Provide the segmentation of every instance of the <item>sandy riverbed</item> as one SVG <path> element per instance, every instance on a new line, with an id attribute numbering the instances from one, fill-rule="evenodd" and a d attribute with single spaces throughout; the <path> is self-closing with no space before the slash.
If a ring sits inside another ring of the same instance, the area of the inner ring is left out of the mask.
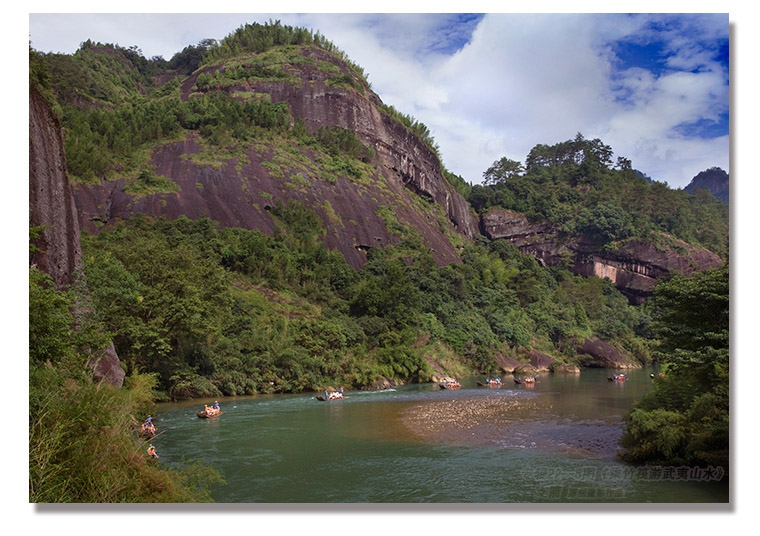
<path id="1" fill-rule="evenodd" d="M 575 453 L 582 456 L 615 456 L 622 429 L 619 421 L 587 419 L 583 420 L 558 416 L 553 410 L 549 399 L 539 396 L 530 397 L 510 396 L 505 392 L 495 396 L 461 397 L 444 400 L 422 402 L 406 407 L 399 416 L 403 424 L 417 440 L 426 442 L 467 446 L 491 446 L 505 448 L 536 448 Z"/>

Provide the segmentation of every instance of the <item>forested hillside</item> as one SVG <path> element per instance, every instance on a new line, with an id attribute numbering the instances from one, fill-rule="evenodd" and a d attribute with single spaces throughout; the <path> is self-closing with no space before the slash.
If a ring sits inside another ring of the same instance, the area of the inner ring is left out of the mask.
<path id="1" fill-rule="evenodd" d="M 703 247 L 725 257 L 728 253 L 728 205 L 721 202 L 704 189 L 698 189 L 692 194 L 685 190 L 670 189 L 666 184 L 641 178 L 632 168 L 629 160 L 620 156 L 613 165 L 613 149 L 598 139 L 586 140 L 580 132 L 575 138 L 550 145 L 537 145 L 528 154 L 524 164 L 505 158 L 497 161 L 485 171 L 483 185 L 473 185 L 466 194 L 475 210 L 485 211 L 493 205 L 523 213 L 533 220 L 552 223 L 559 228 L 561 236 L 584 236 L 611 247 L 626 240 L 635 238 L 661 242 L 663 234 Z"/>
<path id="2" fill-rule="evenodd" d="M 398 221 L 394 204 L 376 209 L 396 242 L 368 250 L 366 263 L 358 272 L 325 244 L 324 236 L 341 224 L 341 214 L 324 215 L 298 201 L 270 198 L 267 213 L 275 229 L 227 228 L 214 223 L 212 214 L 196 221 L 135 216 L 124 222 L 111 221 L 95 235 L 83 237 L 87 278 L 99 314 L 113 334 L 117 350 L 127 369 L 159 373 L 161 390 L 171 397 L 321 389 L 333 383 L 356 387 L 415 381 L 468 372 L 497 373 L 501 357 L 524 359 L 530 349 L 546 353 L 560 363 L 577 361 L 576 347 L 590 336 L 599 336 L 639 363 L 651 361 L 652 340 L 647 307 L 634 307 L 606 281 L 576 276 L 563 267 L 546 268 L 505 241 L 467 240 L 448 234 L 462 262 L 437 263 L 418 229 Z M 170 61 L 145 59 L 135 50 L 87 42 L 73 56 L 45 55 L 61 110 L 70 175 L 80 183 L 121 178 L 125 192 L 137 198 L 178 195 L 176 182 L 153 171 L 148 160 L 153 146 L 197 132 L 205 146 L 206 166 L 219 159 L 243 157 L 243 147 L 284 142 L 319 154 L 307 173 L 329 180 L 361 180 L 376 188 L 374 150 L 349 130 L 337 127 L 309 128 L 286 104 L 272 102 L 263 95 L 240 95 L 239 81 L 274 81 L 302 85 L 293 66 L 303 61 L 299 47 L 316 47 L 335 55 L 349 67 L 345 72 L 323 61 L 317 69 L 334 70 L 330 83 L 362 93 L 370 90 L 363 72 L 321 35 L 277 24 L 244 26 L 221 42 L 207 42 L 185 49 Z M 496 204 L 557 225 L 565 236 L 586 235 L 610 247 L 633 236 L 660 240 L 660 231 L 724 254 L 727 250 L 727 213 L 716 201 L 638 179 L 625 158 L 612 165 L 610 146 L 578 135 L 575 140 L 534 148 L 523 164 L 503 159 L 484 172 L 484 185 L 471 185 L 441 168 L 445 177 L 481 212 Z M 438 154 L 426 127 L 386 106 L 383 113 L 407 126 Z M 194 73 L 194 94 L 181 96 L 188 73 Z"/>

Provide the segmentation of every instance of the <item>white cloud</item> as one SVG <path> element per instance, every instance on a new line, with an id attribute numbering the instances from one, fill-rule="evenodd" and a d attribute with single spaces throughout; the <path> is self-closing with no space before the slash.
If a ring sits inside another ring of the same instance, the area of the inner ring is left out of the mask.
<path id="1" fill-rule="evenodd" d="M 685 186 L 699 171 L 716 165 L 728 170 L 727 136 L 719 140 L 689 139 L 673 131 L 675 126 L 704 119 L 719 120 L 719 114 L 727 111 L 728 98 L 724 72 L 714 63 L 703 63 L 699 72 L 679 72 L 658 76 L 643 69 L 631 69 L 621 74 L 615 73 L 609 38 L 629 35 L 651 21 L 645 17 L 618 18 L 590 16 L 488 15 L 473 34 L 472 42 L 438 69 L 430 71 L 430 77 L 446 91 L 446 101 L 433 108 L 418 107 L 418 117 L 431 128 L 440 146 L 447 168 L 471 181 L 479 182 L 483 171 L 495 160 L 503 156 L 522 161 L 533 146 L 539 143 L 551 144 L 569 139 L 579 131 L 589 138 L 599 137 L 620 155 L 630 158 L 635 166 L 655 178 L 669 182 L 673 186 Z M 683 52 L 687 48 L 683 41 L 671 47 Z M 698 55 L 692 52 L 688 57 L 694 60 Z M 690 61 L 689 69 L 699 64 Z"/>
<path id="2" fill-rule="evenodd" d="M 606 88 L 607 66 L 594 46 L 592 33 L 581 17 L 528 15 L 516 16 L 487 15 L 473 35 L 473 41 L 434 74 L 439 85 L 447 89 L 448 98 L 443 111 L 461 119 L 456 123 L 446 123 L 444 117 L 432 118 L 439 125 L 434 131 L 441 147 L 447 166 L 470 181 L 479 181 L 484 170 L 495 160 L 503 156 L 522 161 L 533 146 L 539 143 L 554 143 L 573 137 L 578 130 L 588 135 L 599 129 L 602 119 L 608 111 L 610 98 Z M 467 132 L 472 136 L 485 136 L 487 143 L 480 144 L 477 153 L 460 153 L 450 146 L 448 140 L 458 138 L 454 130 L 463 122 L 468 125 Z"/>

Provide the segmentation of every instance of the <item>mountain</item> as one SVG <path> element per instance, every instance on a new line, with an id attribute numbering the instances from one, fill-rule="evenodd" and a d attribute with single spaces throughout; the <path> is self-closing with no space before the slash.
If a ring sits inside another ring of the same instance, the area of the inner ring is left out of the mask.
<path id="1" fill-rule="evenodd" d="M 362 70 L 317 34 L 274 24 L 246 26 L 198 54 L 182 54 L 183 61 L 146 60 L 134 50 L 87 41 L 74 55 L 44 55 L 61 132 L 29 147 L 35 176 L 56 175 L 52 184 L 38 188 L 30 175 L 31 224 L 60 234 L 61 251 L 82 249 L 93 303 L 126 369 L 156 372 L 162 392 L 172 398 L 318 389 L 336 382 L 362 388 L 514 368 L 517 363 L 548 371 L 555 363 L 607 367 L 613 354 L 618 367 L 650 362 L 646 309 L 633 307 L 651 295 L 657 280 L 723 265 L 720 255 L 727 243 L 727 208 L 710 196 L 695 196 L 640 177 L 623 160 L 613 167 L 609 146 L 582 137 L 532 149 L 525 167 L 506 161 L 504 170 L 494 168 L 492 185 L 472 185 L 446 171 L 428 128 L 386 104 L 372 90 Z M 70 191 L 51 200 L 47 187 Z M 53 222 L 39 215 L 61 213 Z"/>
<path id="2" fill-rule="evenodd" d="M 718 167 L 714 167 L 698 173 L 684 189 L 688 193 L 693 194 L 699 189 L 707 189 L 713 196 L 727 204 L 729 203 L 729 175 L 725 171 Z"/>
<path id="3" fill-rule="evenodd" d="M 326 224 L 324 240 L 330 248 L 339 250 L 353 267 L 362 267 L 370 249 L 395 244 L 414 236 L 433 252 L 440 265 L 458 261 L 456 242 L 478 235 L 478 223 L 466 200 L 444 179 L 438 155 L 405 124 L 402 116 L 385 106 L 360 75 L 336 54 L 313 44 L 242 54 L 202 67 L 188 77 L 173 78 L 162 87 L 176 87 L 172 105 L 198 117 L 215 112 L 197 109 L 207 102 L 211 108 L 236 107 L 244 114 L 279 114 L 286 126 L 280 129 L 248 124 L 246 133 L 218 133 L 220 140 L 213 140 L 212 127 L 198 123 L 199 129 L 185 129 L 170 140 L 159 140 L 151 147 L 148 159 L 136 170 L 77 184 L 74 189 L 82 229 L 93 233 L 104 224 L 140 213 L 173 219 L 182 214 L 193 219 L 205 215 L 224 226 L 261 230 L 272 235 L 277 223 L 270 210 L 278 203 L 296 201 L 316 212 Z M 170 184 L 169 190 L 139 190 L 140 175 Z M 113 48 L 95 45 L 86 52 L 94 58 L 113 57 Z M 338 144 L 351 144 L 373 156 L 356 158 Z M 193 116 L 182 119 L 192 125 Z"/>
<path id="4" fill-rule="evenodd" d="M 203 215 L 227 227 L 254 228 L 273 236 L 279 224 L 273 209 L 294 201 L 315 212 L 324 224 L 323 239 L 330 249 L 338 250 L 355 269 L 365 265 L 370 250 L 414 240 L 428 248 L 439 265 L 460 262 L 461 245 L 477 237 L 512 240 L 511 236 L 493 232 L 492 215 L 479 214 L 451 182 L 426 127 L 382 102 L 371 89 L 362 70 L 323 39 L 275 25 L 243 27 L 218 46 L 209 48 L 202 64 L 188 75 L 164 65 L 149 65 L 131 50 L 88 42 L 73 56 L 48 58 L 71 117 L 67 149 L 75 181 L 74 192 L 81 228 L 91 233 L 138 213 L 173 219 L 183 215 L 195 220 Z M 721 262 L 717 255 L 700 254 L 680 263 L 674 249 L 665 265 L 635 256 L 646 248 L 627 248 L 625 256 L 598 255 L 594 264 L 581 260 L 600 253 L 601 244 L 583 239 L 584 247 L 572 247 L 575 273 L 615 275 L 610 278 L 636 301 L 650 294 L 656 278 L 684 265 L 692 269 L 709 268 Z M 532 248 L 522 248 L 548 264 L 558 256 Z M 116 109 L 115 118 L 107 119 L 108 109 Z"/>

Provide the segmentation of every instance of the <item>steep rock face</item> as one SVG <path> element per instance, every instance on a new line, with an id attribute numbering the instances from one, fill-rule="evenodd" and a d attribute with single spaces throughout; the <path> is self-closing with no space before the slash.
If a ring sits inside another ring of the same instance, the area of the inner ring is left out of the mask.
<path id="1" fill-rule="evenodd" d="M 302 118 L 307 126 L 315 130 L 322 126 L 337 126 L 354 132 L 362 141 L 375 149 L 380 164 L 385 170 L 384 175 L 390 180 L 400 181 L 414 192 L 430 199 L 443 208 L 450 221 L 464 234 L 472 239 L 478 232 L 477 219 L 471 212 L 468 204 L 441 175 L 439 159 L 419 139 L 397 121 L 379 111 L 377 106 L 383 103 L 375 93 L 368 89 L 363 92 L 330 83 L 330 75 L 318 67 L 320 62 L 332 64 L 345 72 L 346 67 L 331 54 L 317 47 L 304 47 L 301 52 L 310 61 L 298 64 L 292 73 L 300 78 L 301 84 L 266 82 L 244 83 L 226 88 L 227 92 L 250 91 L 269 95 L 273 103 L 284 102 L 288 104 L 294 117 Z M 189 96 L 200 72 L 184 82 L 182 89 L 184 95 Z M 213 73 L 215 66 L 203 71 Z M 347 71 L 347 76 L 356 76 Z"/>
<path id="2" fill-rule="evenodd" d="M 639 240 L 627 241 L 614 250 L 601 248 L 600 244 L 578 237 L 570 239 L 560 239 L 557 227 L 547 223 L 531 223 L 524 215 L 495 207 L 481 217 L 481 227 L 483 234 L 493 240 L 501 239 L 508 240 L 519 248 L 522 252 L 531 254 L 546 266 L 568 266 L 577 274 L 607 278 L 634 303 L 641 303 L 651 294 L 658 279 L 675 272 L 689 276 L 692 272 L 721 267 L 724 263 L 719 256 L 707 250 L 673 239 L 668 240 L 669 246 L 657 247 L 651 243 Z"/>
<path id="3" fill-rule="evenodd" d="M 63 289 L 79 283 L 83 266 L 79 235 L 80 229 L 75 205 L 68 179 L 61 127 L 44 99 L 34 88 L 30 87 L 29 108 L 29 227 L 38 226 L 45 228 L 37 242 L 40 252 L 33 255 L 29 261 L 51 276 L 58 288 Z M 125 375 L 112 343 L 106 348 L 93 352 L 91 362 L 97 380 L 104 380 L 121 387 Z"/>
<path id="4" fill-rule="evenodd" d="M 257 230 L 271 234 L 276 223 L 267 210 L 276 203 L 296 199 L 314 210 L 322 219 L 327 230 L 326 242 L 329 247 L 339 250 L 351 265 L 358 268 L 365 263 L 367 249 L 398 243 L 403 238 L 389 229 L 389 223 L 378 213 L 382 207 L 391 207 L 398 223 L 419 233 L 439 264 L 458 262 L 460 257 L 446 235 L 452 231 L 471 238 L 478 234 L 477 220 L 465 199 L 443 178 L 437 156 L 402 125 L 378 110 L 379 97 L 367 89 L 363 94 L 352 87 L 331 85 L 326 74 L 311 61 L 291 68 L 301 83 L 270 81 L 245 81 L 222 89 L 233 94 L 266 94 L 272 103 L 287 102 L 294 118 L 301 118 L 312 132 L 323 126 L 338 126 L 354 132 L 365 144 L 374 148 L 377 173 L 372 181 L 363 182 L 346 177 L 326 180 L 312 168 L 298 169 L 278 161 L 275 149 L 262 150 L 264 143 L 246 148 L 244 159 L 225 162 L 219 169 L 196 165 L 187 156 L 202 152 L 199 135 L 191 133 L 185 141 L 163 145 L 153 152 L 151 162 L 157 174 L 170 178 L 180 186 L 179 193 L 136 197 L 125 194 L 121 181 L 103 182 L 98 187 L 78 186 L 75 193 L 83 227 L 95 232 L 96 222 L 107 222 L 114 218 L 126 218 L 137 212 L 174 218 L 180 215 L 196 218 L 204 215 L 225 225 Z M 321 49 L 306 47 L 301 52 L 315 61 L 328 62 L 345 69 L 335 57 Z M 182 98 L 190 98 L 199 72 L 182 83 Z M 308 148 L 299 147 L 298 151 L 310 158 Z M 213 74 L 219 65 L 201 71 Z"/>
<path id="5" fill-rule="evenodd" d="M 566 245 L 559 243 L 557 230 L 553 225 L 546 223 L 533 223 L 523 214 L 499 208 L 492 208 L 487 212 L 481 215 L 480 226 L 482 234 L 492 240 L 504 239 L 515 245 L 524 253 L 529 253 L 538 259 L 543 265 L 550 266 L 559 264 L 563 254 L 569 251 Z"/>
<path id="6" fill-rule="evenodd" d="M 687 276 L 696 271 L 718 268 L 723 265 L 723 260 L 717 255 L 705 249 L 690 245 L 682 241 L 673 241 L 672 245 L 661 250 L 650 243 L 638 240 L 632 240 L 625 243 L 615 251 L 593 252 L 582 245 L 577 250 L 583 258 L 576 260 L 575 272 L 587 276 L 592 275 L 609 278 L 615 286 L 637 302 L 651 294 L 658 280 L 672 273 L 680 273 Z"/>
<path id="7" fill-rule="evenodd" d="M 29 215 L 29 226 L 41 226 L 45 228 L 37 244 L 41 252 L 33 256 L 32 261 L 41 270 L 49 274 L 60 289 L 74 284 L 82 268 L 82 257 L 79 239 L 79 227 L 76 209 L 66 173 L 66 163 L 61 130 L 48 105 L 39 93 L 30 88 L 29 103 L 29 196 L 30 200 Z"/>

